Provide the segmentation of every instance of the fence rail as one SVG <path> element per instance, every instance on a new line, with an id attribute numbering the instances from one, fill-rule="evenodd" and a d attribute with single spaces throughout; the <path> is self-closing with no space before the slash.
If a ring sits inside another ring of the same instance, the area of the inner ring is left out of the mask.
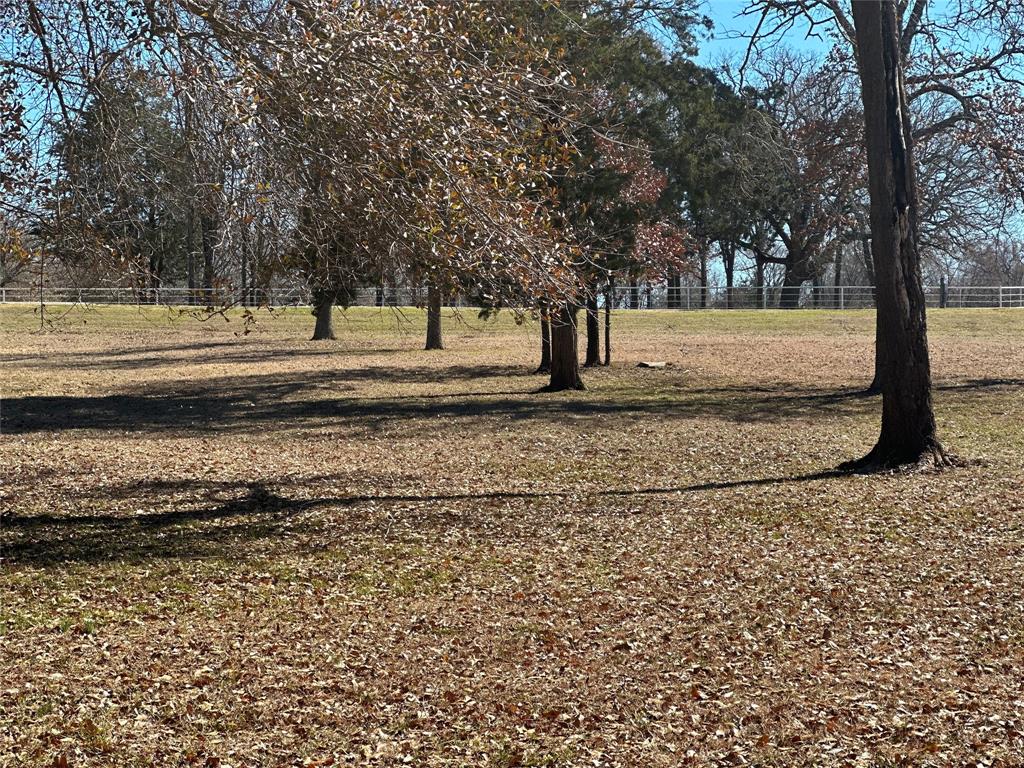
<path id="1" fill-rule="evenodd" d="M 792 287 L 770 286 L 707 287 L 693 286 L 672 287 L 663 285 L 617 288 L 611 302 L 614 308 L 665 309 L 774 309 L 778 308 L 801 309 L 861 309 L 875 307 L 873 286 L 812 286 Z M 927 306 L 935 308 L 1024 308 L 1024 286 L 960 286 L 940 285 L 923 287 Z"/>
<path id="2" fill-rule="evenodd" d="M 602 294 L 598 301 L 602 307 L 609 301 L 614 309 L 669 309 L 690 310 L 713 309 L 861 309 L 874 307 L 874 288 L 869 286 L 733 287 L 669 286 L 663 284 L 617 287 L 612 295 Z M 309 296 L 306 290 L 294 287 L 246 290 L 168 288 L 152 289 L 108 288 L 68 288 L 44 287 L 41 293 L 38 287 L 0 287 L 0 303 L 64 303 L 193 306 L 309 306 Z M 927 286 L 924 290 L 928 307 L 969 308 L 1024 308 L 1024 286 Z M 351 304 L 358 306 L 422 306 L 426 299 L 426 289 L 413 287 L 387 288 L 358 290 Z M 447 304 L 454 306 L 473 303 L 454 296 Z"/>

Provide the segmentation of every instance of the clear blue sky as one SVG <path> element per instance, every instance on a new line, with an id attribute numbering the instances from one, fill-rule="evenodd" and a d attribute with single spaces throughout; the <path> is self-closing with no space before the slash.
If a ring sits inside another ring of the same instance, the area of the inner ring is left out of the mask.
<path id="1" fill-rule="evenodd" d="M 758 20 L 756 15 L 741 16 L 743 9 L 749 5 L 748 0 L 705 0 L 703 11 L 714 22 L 713 37 L 701 43 L 698 60 L 705 65 L 712 66 L 724 56 L 742 58 L 747 48 L 750 35 L 755 28 Z M 806 27 L 798 27 L 788 32 L 780 42 L 795 50 L 825 54 L 831 46 L 830 41 L 805 37 Z"/>

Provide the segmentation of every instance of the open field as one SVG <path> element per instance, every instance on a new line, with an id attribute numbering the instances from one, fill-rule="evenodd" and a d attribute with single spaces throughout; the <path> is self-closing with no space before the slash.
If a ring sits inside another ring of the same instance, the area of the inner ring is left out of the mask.
<path id="1" fill-rule="evenodd" d="M 198 321 L 164 309 L 76 309 L 43 334 L 30 306 L 1 306 L 0 503 L 0 766 L 328 766 L 1024 765 L 1024 310 L 948 310 L 929 313 L 940 436 L 970 465 L 939 474 L 856 477 L 829 474 L 838 462 L 865 454 L 876 436 L 879 400 L 857 394 L 870 380 L 874 315 L 860 312 L 620 313 L 615 320 L 615 365 L 585 372 L 586 392 L 536 395 L 536 327 L 464 316 L 446 326 L 447 351 L 423 352 L 421 314 L 360 309 L 337 321 L 338 342 L 310 342 L 307 312 L 260 313 L 257 331 L 243 337 L 240 318 Z M 665 371 L 636 369 L 638 359 L 673 362 Z"/>

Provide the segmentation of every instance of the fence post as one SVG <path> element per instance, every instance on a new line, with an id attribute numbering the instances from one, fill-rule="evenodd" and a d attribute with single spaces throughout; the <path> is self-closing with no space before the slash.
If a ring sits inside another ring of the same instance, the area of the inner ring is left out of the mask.
<path id="1" fill-rule="evenodd" d="M 944 273 L 940 278 L 940 289 L 939 304 L 940 308 L 946 308 L 948 303 L 948 285 Z"/>
<path id="2" fill-rule="evenodd" d="M 845 309 L 845 287 L 841 285 L 839 291 L 839 306 L 840 310 Z"/>
<path id="3" fill-rule="evenodd" d="M 1004 294 L 1003 292 L 1004 290 L 1003 286 L 999 286 L 999 308 L 1003 308 L 1004 304 L 1003 298 Z"/>

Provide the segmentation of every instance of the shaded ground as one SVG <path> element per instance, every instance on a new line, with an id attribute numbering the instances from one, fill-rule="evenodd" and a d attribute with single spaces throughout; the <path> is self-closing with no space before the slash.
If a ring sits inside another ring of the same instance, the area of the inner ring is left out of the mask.
<path id="1" fill-rule="evenodd" d="M 830 468 L 871 448 L 880 403 L 858 393 L 870 378 L 871 316 L 865 313 L 633 313 L 618 319 L 617 365 L 587 373 L 584 393 L 536 394 L 534 327 L 452 320 L 444 353 L 421 352 L 422 317 L 360 310 L 339 321 L 338 343 L 307 343 L 310 319 L 297 311 L 261 320 L 258 332 L 242 337 L 239 320 L 201 323 L 162 310 L 74 312 L 48 333 L 34 334 L 30 309 L 0 306 L 0 504 L 0 765 L 343 765 L 1024 765 L 1024 584 L 1024 312 L 950 311 L 930 314 L 940 428 L 947 446 L 977 463 L 951 472 L 907 477 L 839 477 Z M 668 370 L 636 370 L 640 359 L 670 360 Z"/>

